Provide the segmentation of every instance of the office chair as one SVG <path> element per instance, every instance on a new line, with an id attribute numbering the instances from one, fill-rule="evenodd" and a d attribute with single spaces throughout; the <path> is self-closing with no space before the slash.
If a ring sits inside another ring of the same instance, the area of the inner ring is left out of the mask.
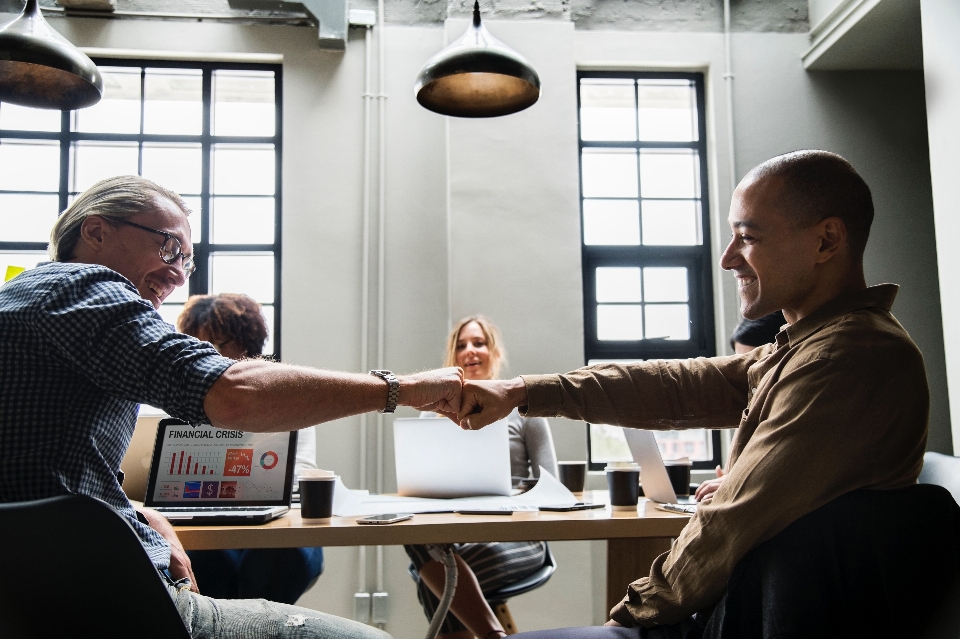
<path id="1" fill-rule="evenodd" d="M 846 494 L 795 521 L 776 536 L 750 551 L 735 567 L 725 592 L 706 624 L 702 639 L 768 639 L 772 637 L 817 637 L 821 639 L 860 637 L 957 637 L 958 628 L 952 625 L 951 598 L 960 577 L 960 508 L 943 487 L 923 484 L 889 491 L 856 490 Z"/>
<path id="2" fill-rule="evenodd" d="M 556 562 L 548 544 L 545 543 L 545 556 L 543 566 L 530 576 L 506 585 L 495 591 L 486 594 L 486 598 L 495 615 L 507 634 L 516 634 L 518 629 L 507 604 L 508 599 L 531 591 L 545 584 L 556 570 Z M 415 565 L 410 563 L 408 570 L 413 580 L 419 585 L 420 577 Z"/>
<path id="3" fill-rule="evenodd" d="M 121 515 L 104 503 L 86 496 L 66 495 L 34 501 L 0 504 L 0 561 L 5 577 L 0 580 L 0 635 L 6 639 L 40 639 L 70 637 L 161 639 L 189 639 L 189 634 L 160 576 L 148 557 L 135 532 Z"/>

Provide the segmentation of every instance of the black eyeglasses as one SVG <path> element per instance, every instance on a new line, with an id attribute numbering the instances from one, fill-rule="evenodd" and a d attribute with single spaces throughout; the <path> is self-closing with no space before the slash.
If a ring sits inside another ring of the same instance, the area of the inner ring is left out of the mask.
<path id="1" fill-rule="evenodd" d="M 116 218 L 110 218 L 110 221 L 119 223 L 164 236 L 165 240 L 160 249 L 159 255 L 164 262 L 168 264 L 174 264 L 178 258 L 183 258 L 182 263 L 182 267 L 187 277 L 190 277 L 196 268 L 193 258 L 181 252 L 182 246 L 180 241 L 174 236 L 169 233 L 151 228 L 122 219 Z"/>

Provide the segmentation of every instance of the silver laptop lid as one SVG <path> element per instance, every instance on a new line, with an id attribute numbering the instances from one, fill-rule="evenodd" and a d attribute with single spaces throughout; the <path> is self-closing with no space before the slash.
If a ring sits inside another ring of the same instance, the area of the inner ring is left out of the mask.
<path id="1" fill-rule="evenodd" d="M 398 418 L 393 421 L 398 493 L 403 496 L 447 498 L 487 495 L 510 496 L 512 488 L 508 428 L 505 421 L 500 421 L 476 431 L 464 431 L 447 418 Z"/>
<path id="2" fill-rule="evenodd" d="M 640 465 L 640 481 L 643 488 L 644 495 L 656 503 L 678 503 L 678 498 L 671 483 L 664 464 L 653 432 L 646 430 L 641 430 L 630 428 L 623 428 L 624 433 L 632 455 L 635 462 Z"/>
<path id="3" fill-rule="evenodd" d="M 159 425 L 153 452 L 145 505 L 157 507 L 173 507 L 184 510 L 197 507 L 289 506 L 294 475 L 297 432 L 258 433 L 221 429 L 206 425 L 194 427 L 175 419 L 163 419 Z"/>

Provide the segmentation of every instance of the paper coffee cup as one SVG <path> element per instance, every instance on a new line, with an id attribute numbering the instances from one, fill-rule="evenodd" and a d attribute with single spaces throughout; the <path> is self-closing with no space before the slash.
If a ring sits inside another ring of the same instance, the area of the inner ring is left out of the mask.
<path id="1" fill-rule="evenodd" d="M 583 492 L 585 484 L 588 463 L 584 461 L 557 461 L 558 473 L 558 479 L 567 489 L 574 493 Z"/>
<path id="2" fill-rule="evenodd" d="M 309 524 L 329 522 L 332 516 L 333 499 L 337 476 L 333 471 L 318 469 L 306 469 L 299 474 L 301 502 L 301 521 Z"/>
<path id="3" fill-rule="evenodd" d="M 638 465 L 632 462 L 612 462 L 605 468 L 610 497 L 610 503 L 613 510 L 636 510 L 639 500 L 639 479 L 640 469 Z"/>

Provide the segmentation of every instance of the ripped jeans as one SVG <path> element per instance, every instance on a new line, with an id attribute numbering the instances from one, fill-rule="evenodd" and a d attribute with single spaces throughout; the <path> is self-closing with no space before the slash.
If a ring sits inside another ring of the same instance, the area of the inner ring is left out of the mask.
<path id="1" fill-rule="evenodd" d="M 189 580 L 185 579 L 174 582 L 162 572 L 168 590 L 190 634 L 193 639 L 284 639 L 291 638 L 342 639 L 391 639 L 390 635 L 373 627 L 332 615 L 290 605 L 259 599 L 235 600 L 214 599 L 191 592 Z"/>

